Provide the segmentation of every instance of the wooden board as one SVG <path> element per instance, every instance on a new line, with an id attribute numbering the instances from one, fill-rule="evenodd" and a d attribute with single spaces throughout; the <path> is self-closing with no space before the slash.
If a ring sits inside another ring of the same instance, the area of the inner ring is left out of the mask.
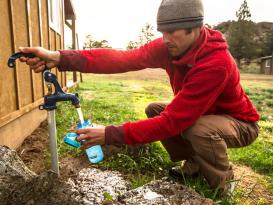
<path id="1" fill-rule="evenodd" d="M 15 77 L 15 69 L 8 68 L 7 63 L 8 58 L 12 54 L 13 50 L 12 45 L 12 39 L 10 17 L 8 0 L 1 0 L 0 3 L 0 23 L 1 27 L 0 44 L 0 71 L 1 69 L 0 78 L 0 118 L 17 109 L 16 89 L 15 80 L 14 75 Z"/>
<path id="2" fill-rule="evenodd" d="M 32 39 L 32 41 L 31 39 L 32 45 L 29 46 L 41 46 L 40 41 L 40 31 L 39 18 L 39 14 L 38 1 L 36 0 L 30 0 L 30 13 L 29 15 L 31 19 L 30 23 L 30 27 Z M 40 74 L 33 74 L 34 97 L 34 101 L 38 100 L 39 99 L 43 96 L 43 88 L 42 75 Z"/>
<path id="3" fill-rule="evenodd" d="M 13 5 L 14 13 L 13 12 L 14 20 L 14 28 L 15 28 L 14 32 L 16 41 L 15 43 L 15 47 L 16 51 L 18 51 L 18 47 L 21 46 L 28 46 L 28 31 L 26 7 L 26 1 L 22 1 L 16 0 L 18 1 L 13 1 Z M 16 68 L 18 72 L 18 78 L 19 94 L 20 102 L 21 100 L 20 107 L 21 107 L 25 106 L 31 103 L 32 103 L 32 98 L 33 92 L 32 94 L 31 77 L 31 72 L 29 68 L 29 67 L 24 64 L 20 63 L 18 63 Z"/>

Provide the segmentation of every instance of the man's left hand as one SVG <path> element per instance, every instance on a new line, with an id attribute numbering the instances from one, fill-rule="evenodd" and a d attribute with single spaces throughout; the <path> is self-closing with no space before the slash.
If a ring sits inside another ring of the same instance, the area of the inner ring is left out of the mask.
<path id="1" fill-rule="evenodd" d="M 85 140 L 84 141 L 80 143 L 82 144 L 81 149 L 86 149 L 92 146 L 97 145 L 104 145 L 105 143 L 105 127 L 88 127 L 90 128 L 79 129 L 76 133 L 80 135 L 75 139 L 79 142 L 83 140 Z"/>

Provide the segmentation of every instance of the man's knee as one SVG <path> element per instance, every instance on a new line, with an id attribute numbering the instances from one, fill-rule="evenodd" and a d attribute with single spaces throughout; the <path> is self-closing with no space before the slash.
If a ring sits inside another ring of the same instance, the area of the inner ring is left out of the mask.
<path id="1" fill-rule="evenodd" d="M 155 108 L 155 103 L 150 103 L 145 109 L 146 116 L 149 118 L 151 118 L 155 116 L 156 115 Z"/>
<path id="2" fill-rule="evenodd" d="M 213 118 L 214 117 L 207 115 L 209 116 L 203 116 L 197 120 L 194 124 L 183 133 L 183 136 L 191 143 L 194 150 L 199 154 L 203 154 L 203 150 L 205 152 L 210 149 L 212 145 L 225 150 L 226 148 L 226 144 L 224 140 L 223 140 L 218 132 L 219 132 L 212 122 Z"/>
<path id="3" fill-rule="evenodd" d="M 154 102 L 155 103 L 151 103 L 145 108 L 145 112 L 148 118 L 152 118 L 156 116 L 160 115 L 160 113 L 164 110 L 166 105 L 164 103 L 160 103 Z"/>

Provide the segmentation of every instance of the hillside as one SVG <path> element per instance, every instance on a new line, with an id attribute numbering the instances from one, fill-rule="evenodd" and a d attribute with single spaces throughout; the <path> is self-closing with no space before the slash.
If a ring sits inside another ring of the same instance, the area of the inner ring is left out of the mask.
<path id="1" fill-rule="evenodd" d="M 255 31 L 255 40 L 256 38 L 258 42 L 257 43 L 263 42 L 265 38 L 265 34 L 269 32 L 273 32 L 273 22 L 260 22 L 258 23 L 254 23 Z M 224 22 L 218 24 L 212 28 L 220 31 L 224 34 L 227 34 L 227 32 L 229 28 L 233 21 L 228 21 Z"/>

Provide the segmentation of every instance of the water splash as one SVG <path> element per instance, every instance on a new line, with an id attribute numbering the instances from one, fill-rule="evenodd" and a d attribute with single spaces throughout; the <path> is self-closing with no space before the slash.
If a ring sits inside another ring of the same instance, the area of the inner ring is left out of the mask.
<path id="1" fill-rule="evenodd" d="M 77 108 L 77 111 L 81 125 L 85 124 L 84 123 L 84 119 L 83 114 L 81 108 Z"/>

